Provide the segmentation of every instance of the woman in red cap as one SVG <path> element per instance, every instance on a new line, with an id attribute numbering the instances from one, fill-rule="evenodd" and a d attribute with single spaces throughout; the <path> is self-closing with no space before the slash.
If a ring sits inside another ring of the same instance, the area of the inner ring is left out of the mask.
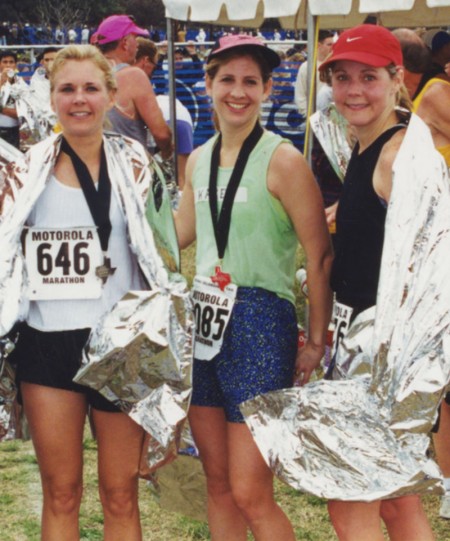
<path id="1" fill-rule="evenodd" d="M 383 27 L 365 24 L 343 32 L 335 44 L 330 58 L 321 65 L 320 70 L 329 70 L 331 78 L 334 99 L 337 109 L 353 127 L 357 142 L 348 166 L 336 218 L 336 253 L 331 276 L 331 285 L 336 294 L 336 302 L 346 306 L 342 313 L 351 314 L 348 324 L 362 311 L 375 305 L 381 264 L 386 214 L 392 186 L 392 165 L 404 136 L 409 117 L 405 107 L 410 110 L 410 102 L 403 84 L 403 61 L 399 40 Z M 340 541 L 380 541 L 384 539 L 380 517 L 385 522 L 391 541 L 428 541 L 434 538 L 418 496 L 412 495 L 387 500 L 371 502 L 329 501 L 329 514 Z"/>
<path id="2" fill-rule="evenodd" d="M 278 55 L 252 36 L 234 35 L 221 38 L 209 58 L 206 69 L 206 89 L 212 99 L 218 134 L 191 154 L 187 165 L 186 182 L 176 221 L 179 242 L 182 249 L 197 239 L 197 275 L 193 290 L 194 310 L 197 325 L 194 357 L 193 392 L 189 419 L 207 478 L 209 527 L 214 541 L 246 541 L 248 527 L 257 541 L 295 540 L 291 524 L 274 499 L 272 474 L 256 446 L 239 410 L 239 403 L 265 392 L 292 386 L 296 367 L 300 383 L 306 383 L 323 355 L 331 302 L 328 280 L 332 252 L 324 217 L 323 205 L 318 187 L 302 155 L 278 135 L 264 130 L 259 123 L 260 106 L 271 92 L 271 70 L 281 62 Z M 295 256 L 299 239 L 306 251 L 310 308 L 309 341 L 297 356 L 298 333 L 294 303 Z"/>

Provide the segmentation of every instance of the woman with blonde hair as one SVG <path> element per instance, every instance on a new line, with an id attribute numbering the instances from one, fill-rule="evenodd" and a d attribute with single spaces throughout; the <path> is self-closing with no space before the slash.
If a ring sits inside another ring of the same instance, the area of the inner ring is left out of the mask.
<path id="1" fill-rule="evenodd" d="M 350 315 L 350 320 L 341 322 L 341 328 L 347 328 L 359 313 L 376 304 L 383 246 L 386 215 L 392 188 L 392 166 L 406 131 L 410 115 L 405 107 L 410 108 L 411 103 L 403 84 L 403 59 L 399 41 L 386 28 L 366 24 L 344 31 L 333 46 L 332 55 L 320 66 L 320 71 L 329 71 L 335 106 L 352 127 L 356 142 L 347 170 L 337 211 L 335 253 L 331 277 L 331 285 L 341 312 Z M 391 541 L 428 541 L 434 538 L 418 496 L 411 495 L 370 502 L 329 501 L 329 513 L 340 541 L 380 541 L 384 539 L 380 518 L 385 522 Z"/>
<path id="2" fill-rule="evenodd" d="M 142 539 L 138 503 L 138 469 L 144 433 L 140 426 L 97 392 L 72 381 L 81 364 L 82 353 L 91 329 L 128 290 L 147 289 L 143 274 L 142 261 L 138 264 L 134 235 L 130 234 L 125 199 L 134 201 L 134 208 L 144 210 L 145 197 L 149 190 L 148 156 L 139 143 L 116 134 L 104 134 L 103 127 L 106 114 L 114 102 L 116 83 L 108 62 L 96 48 L 90 45 L 67 46 L 57 54 L 51 73 L 51 102 L 62 131 L 31 148 L 28 155 L 29 171 L 19 195 L 20 203 L 4 210 L 6 219 L 18 224 L 18 239 L 23 231 L 26 276 L 20 293 L 29 304 L 20 326 L 19 339 L 12 356 L 17 366 L 17 379 L 39 466 L 43 490 L 42 539 L 46 541 L 74 541 L 79 539 L 79 513 L 83 487 L 83 436 L 87 414 L 90 410 L 98 447 L 99 489 L 104 516 L 104 540 L 137 541 Z M 23 257 L 19 242 L 14 258 Z"/>

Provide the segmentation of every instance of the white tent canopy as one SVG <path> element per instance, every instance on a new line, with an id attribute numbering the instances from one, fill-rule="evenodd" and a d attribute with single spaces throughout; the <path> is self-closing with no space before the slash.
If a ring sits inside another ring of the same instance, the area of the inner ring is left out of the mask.
<path id="1" fill-rule="evenodd" d="M 369 14 L 376 15 L 380 23 L 387 27 L 404 26 L 450 26 L 450 0 L 163 0 L 166 8 L 166 16 L 173 19 L 222 25 L 242 26 L 255 28 L 261 26 L 265 18 L 278 18 L 284 28 L 297 29 L 308 28 L 307 14 L 309 9 L 310 15 L 320 17 L 320 27 L 337 29 L 350 27 L 362 23 Z"/>
<path id="2" fill-rule="evenodd" d="M 198 22 L 209 24 L 251 28 L 259 28 L 267 18 L 277 18 L 285 29 L 308 29 L 308 49 L 312 50 L 315 46 L 314 37 L 317 27 L 327 29 L 340 29 L 352 27 L 362 23 L 368 15 L 375 15 L 379 23 L 388 28 L 399 27 L 437 27 L 450 25 L 450 0 L 162 0 L 165 6 L 168 23 L 168 40 L 170 45 L 169 66 L 170 72 L 174 74 L 173 57 L 173 31 L 172 22 L 176 20 Z M 169 92 L 171 96 L 175 95 L 173 78 L 170 79 Z M 172 98 L 171 111 L 171 119 L 175 119 L 175 104 Z M 308 86 L 310 85 L 312 73 L 308 71 Z"/>

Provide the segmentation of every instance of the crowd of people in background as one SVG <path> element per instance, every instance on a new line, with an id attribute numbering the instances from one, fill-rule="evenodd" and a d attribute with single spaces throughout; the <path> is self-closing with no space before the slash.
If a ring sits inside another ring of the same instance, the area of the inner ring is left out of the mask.
<path id="1" fill-rule="evenodd" d="M 0 25 L 0 46 L 9 45 L 25 45 L 82 43 L 89 43 L 89 38 L 96 29 L 96 25 L 78 24 L 69 27 L 37 25 L 29 23 L 20 23 L 3 21 Z M 177 31 L 177 41 L 184 42 L 191 40 L 201 43 L 215 40 L 224 30 L 219 31 L 202 28 L 188 28 L 184 26 Z M 276 41 L 293 40 L 302 40 L 304 36 L 303 31 L 294 31 L 279 29 L 254 30 L 254 34 L 266 40 Z M 155 43 L 167 39 L 165 28 L 149 27 L 149 36 Z M 228 32 L 237 33 L 242 30 L 238 28 L 229 28 Z"/>
<path id="2" fill-rule="evenodd" d="M 280 55 L 280 66 L 274 71 L 274 82 L 270 99 L 274 103 L 290 103 L 300 119 L 298 126 L 299 133 L 305 131 L 309 107 L 326 108 L 331 100 L 331 86 L 317 76 L 315 83 L 315 101 L 310 99 L 307 77 L 308 55 L 305 41 L 300 41 L 308 36 L 304 33 L 276 29 L 267 30 L 252 30 L 229 27 L 191 28 L 180 24 L 177 30 L 174 54 L 176 76 L 179 83 L 193 90 L 197 97 L 204 93 L 203 67 L 213 44 L 220 36 L 239 34 L 251 35 L 265 40 L 268 46 Z M 14 59 L 14 69 L 26 82 L 30 82 L 33 75 L 42 64 L 43 51 L 48 51 L 55 54 L 65 44 L 74 43 L 81 44 L 91 42 L 95 29 L 84 24 L 68 28 L 35 26 L 28 24 L 21 26 L 16 23 L 3 22 L 0 26 L 0 42 L 7 46 L 4 51 L 10 59 Z M 411 96 L 414 100 L 428 79 L 437 76 L 442 79 L 450 69 L 450 57 L 447 44 L 450 34 L 444 29 L 432 29 L 418 28 L 410 31 L 428 55 L 412 55 L 412 60 L 408 60 L 406 84 L 414 87 Z M 152 67 L 153 85 L 157 94 L 168 92 L 167 81 L 167 45 L 165 29 L 151 28 L 147 30 L 150 41 L 155 44 L 155 63 Z M 329 206 L 339 194 L 339 183 L 323 158 L 320 149 L 314 139 L 313 154 L 313 167 L 320 184 L 323 177 L 325 203 Z M 328 55 L 338 35 L 338 31 L 320 30 L 315 59 L 317 70 Z M 14 51 L 13 44 L 42 44 L 42 48 L 18 48 Z M 190 108 L 191 104 L 178 95 L 178 88 L 177 95 L 184 107 Z M 302 151 L 303 137 L 298 141 L 292 138 L 295 145 Z M 196 128 L 196 120 L 191 109 L 194 133 Z M 162 78 L 166 81 L 163 88 L 161 84 Z M 7 120 L 8 125 L 17 121 Z"/>
<path id="3" fill-rule="evenodd" d="M 303 62 L 306 58 L 306 43 L 299 43 L 307 36 L 303 31 L 281 31 L 270 29 L 266 31 L 237 28 L 215 28 L 210 30 L 202 28 L 187 28 L 183 25 L 177 32 L 177 45 L 175 51 L 175 59 L 178 63 L 191 61 L 204 63 L 212 45 L 221 35 L 246 33 L 256 36 L 266 41 L 273 41 L 275 48 L 284 62 Z M 53 46 L 59 47 L 69 44 L 88 44 L 96 28 L 87 24 L 79 24 L 72 27 L 48 26 L 38 26 L 27 23 L 23 24 L 4 22 L 0 25 L 0 49 L 3 45 L 10 50 L 15 46 L 19 46 L 14 51 L 17 55 L 17 68 L 26 78 L 33 73 L 39 64 L 35 57 L 40 45 L 44 47 Z M 167 38 L 166 29 L 151 27 L 148 29 L 149 39 L 158 46 L 159 68 L 163 63 L 167 58 Z"/>
<path id="4" fill-rule="evenodd" d="M 220 29 L 213 33 L 200 27 L 195 29 L 180 29 L 177 39 L 186 40 L 177 43 L 174 51 L 176 75 L 178 83 L 189 96 L 179 96 L 177 109 L 191 125 L 188 130 L 195 132 L 196 128 L 206 129 L 205 135 L 194 135 L 198 144 L 212 133 L 213 125 L 210 118 L 209 101 L 204 91 L 203 76 L 203 66 L 211 48 L 211 40 L 223 35 L 243 33 L 241 29 L 235 28 Z M 3 53 L 14 62 L 13 68 L 17 75 L 16 79 L 29 83 L 35 80 L 48 83 L 48 77 L 39 77 L 45 67 L 46 58 L 54 57 L 57 51 L 69 43 L 81 44 L 91 42 L 94 34 L 93 29 L 85 25 L 63 31 L 58 27 L 52 29 L 48 28 L 45 33 L 40 32 L 34 27 L 30 27 L 30 35 L 40 38 L 25 41 L 36 43 L 37 47 L 13 46 L 24 42 L 23 37 L 15 38 L 15 32 L 9 33 L 11 25 L 4 23 L 0 27 L 4 30 L 6 46 Z M 291 83 L 301 62 L 306 58 L 305 45 L 300 43 L 290 43 L 280 47 L 275 41 L 272 47 L 280 57 L 281 64 L 279 81 L 274 85 L 272 98 L 274 102 L 286 103 L 290 101 L 293 94 L 293 87 Z M 167 72 L 168 72 L 167 45 L 163 31 L 156 29 L 148 29 L 148 35 L 155 48 L 155 57 L 146 61 L 152 65 L 153 86 L 157 94 L 167 95 L 168 91 Z M 18 118 L 14 116 L 14 120 L 5 121 L 8 129 L 13 122 L 16 132 L 19 125 Z M 150 129 L 149 149 L 154 145 L 154 129 Z M 193 143 L 189 143 L 180 155 L 187 157 L 186 148 L 190 151 Z M 258 31 L 245 31 L 246 35 L 262 34 Z M 147 129 L 156 122 L 148 119 Z M 183 173 L 181 169 L 178 173 L 182 185 Z M 168 108 L 166 102 L 160 102 L 165 104 L 167 122 Z M 267 38 L 273 37 L 273 32 L 262 37 Z M 148 94 L 151 95 L 151 85 L 147 85 Z M 16 133 L 15 146 L 18 146 L 18 134 Z M 301 150 L 301 143 L 295 145 Z M 28 85 L 31 90 L 36 85 Z M 193 104 L 191 96 L 196 96 Z M 0 116 L 0 128 L 3 121 Z M 35 42 L 42 41 L 42 45 Z M 201 113 L 202 119 L 198 118 Z M 145 136 L 144 131 L 141 138 Z"/>
<path id="5" fill-rule="evenodd" d="M 51 44 L 88 43 L 89 37 L 94 29 L 85 24 L 67 28 L 63 28 L 60 26 L 47 26 L 35 25 L 28 23 L 23 24 L 14 22 L 15 23 L 3 22 L 0 26 L 0 45 L 28 45 Z"/>
<path id="6" fill-rule="evenodd" d="M 269 31 L 234 28 L 190 28 L 185 25 L 178 25 L 174 56 L 177 81 L 186 87 L 192 89 L 197 97 L 204 94 L 203 67 L 214 41 L 221 35 L 245 34 L 261 38 L 280 56 L 280 66 L 275 70 L 274 79 L 270 100 L 274 103 L 290 103 L 300 119 L 298 129 L 302 134 L 305 130 L 308 106 L 327 107 L 331 99 L 331 86 L 317 76 L 315 84 L 316 104 L 310 99 L 307 78 L 308 53 L 305 42 L 298 39 L 308 37 L 303 33 L 273 29 Z M 55 54 L 65 43 L 89 43 L 95 30 L 87 25 L 79 25 L 73 28 L 65 29 L 26 25 L 18 32 L 18 24 L 5 22 L 0 25 L 0 43 L 9 45 L 5 51 L 14 62 L 14 69 L 28 82 L 42 64 L 43 50 Z M 412 59 L 407 61 L 407 87 L 415 84 L 411 96 L 414 100 L 429 78 L 436 76 L 443 78 L 449 70 L 450 58 L 448 47 L 449 33 L 444 29 L 434 29 L 427 31 L 424 27 L 409 31 L 415 38 L 429 56 L 412 54 Z M 152 66 L 153 86 L 157 94 L 167 94 L 167 43 L 164 29 L 151 28 L 147 30 L 150 41 L 155 44 L 155 57 Z M 324 158 L 319 145 L 314 138 L 313 151 L 313 169 L 323 190 L 324 199 L 327 206 L 333 204 L 340 193 L 340 182 Z M 337 31 L 320 30 L 315 61 L 318 69 L 329 53 L 338 35 Z M 12 44 L 26 43 L 51 43 L 33 51 L 31 57 L 29 49 L 11 49 Z M 179 106 L 187 107 L 192 120 L 195 140 L 196 121 L 191 106 L 177 91 Z M 299 140 L 292 138 L 295 145 L 302 151 L 303 137 Z M 8 119 L 6 125 L 17 124 L 17 120 Z M 26 27 L 29 37 L 24 37 L 23 31 Z M 298 40 L 282 44 L 284 40 L 294 39 Z M 0 128 L 5 123 L 0 116 Z M 201 99 L 203 103 L 209 100 Z"/>

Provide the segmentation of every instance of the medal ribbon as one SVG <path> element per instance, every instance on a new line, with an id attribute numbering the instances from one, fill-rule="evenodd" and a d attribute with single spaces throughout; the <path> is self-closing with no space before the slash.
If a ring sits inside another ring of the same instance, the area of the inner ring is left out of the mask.
<path id="1" fill-rule="evenodd" d="M 63 136 L 61 144 L 61 150 L 67 154 L 71 160 L 87 203 L 94 222 L 97 227 L 102 250 L 106 257 L 109 239 L 112 227 L 109 215 L 111 195 L 111 184 L 108 173 L 105 151 L 102 143 L 101 152 L 101 158 L 99 175 L 98 190 L 96 188 L 90 173 L 86 165 L 71 147 Z"/>
<path id="2" fill-rule="evenodd" d="M 223 259 L 225 250 L 228 240 L 231 221 L 231 214 L 235 198 L 248 158 L 263 134 L 263 129 L 257 121 L 252 131 L 245 140 L 240 150 L 228 184 L 225 193 L 220 213 L 218 211 L 217 181 L 218 171 L 220 161 L 221 139 L 221 135 L 219 135 L 212 152 L 211 161 L 209 185 L 209 202 L 216 243 L 218 251 L 219 260 Z"/>

